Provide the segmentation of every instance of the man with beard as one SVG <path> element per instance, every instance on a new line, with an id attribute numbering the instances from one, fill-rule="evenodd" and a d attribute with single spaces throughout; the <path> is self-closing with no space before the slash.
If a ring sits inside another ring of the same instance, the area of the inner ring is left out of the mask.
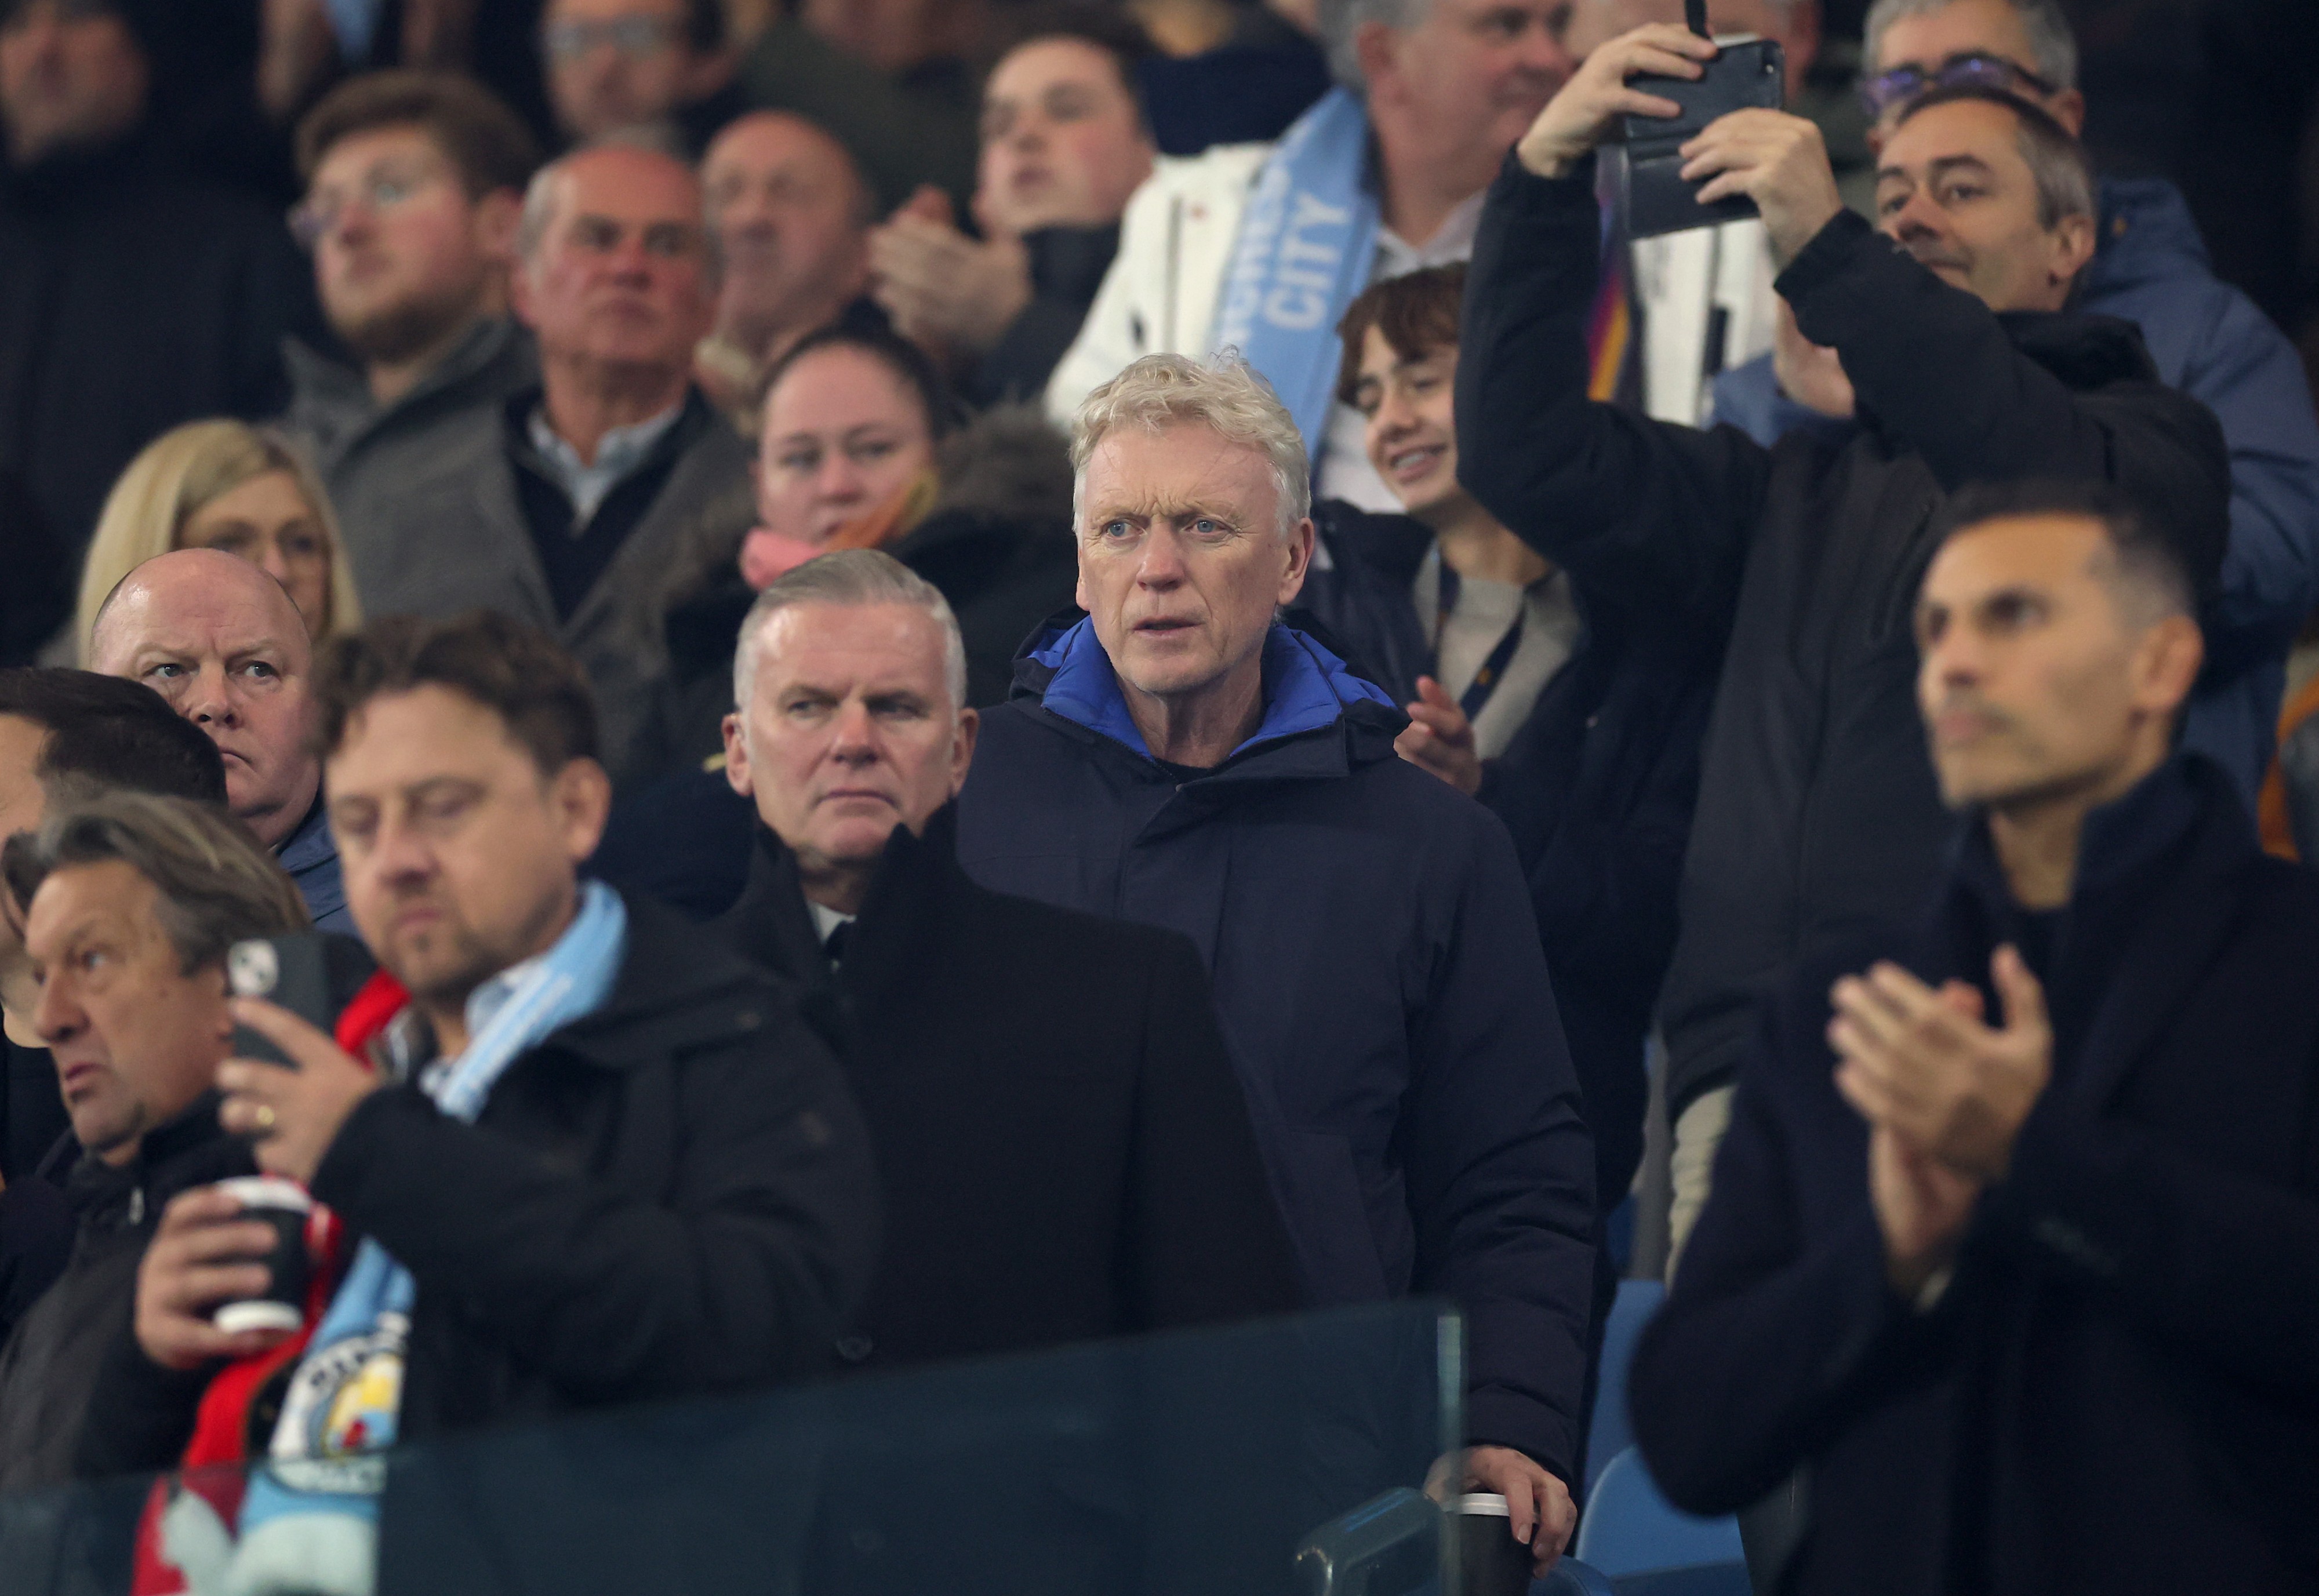
<path id="1" fill-rule="evenodd" d="M 329 93 L 300 126 L 297 156 L 308 186 L 293 224 L 312 255 L 317 287 L 330 326 L 357 362 L 351 366 L 296 341 L 286 351 L 294 392 L 286 423 L 311 446 L 350 547 L 374 537 L 389 503 L 408 486 L 415 469 L 476 436 L 471 420 L 537 377 L 530 337 L 507 315 L 507 284 L 523 186 L 537 161 L 531 138 L 518 117 L 483 89 L 455 74 L 391 71 L 354 78 Z"/>

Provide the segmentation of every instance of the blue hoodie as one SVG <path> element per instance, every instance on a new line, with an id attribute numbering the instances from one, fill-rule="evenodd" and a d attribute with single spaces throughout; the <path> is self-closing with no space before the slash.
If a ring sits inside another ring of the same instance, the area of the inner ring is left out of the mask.
<path id="1" fill-rule="evenodd" d="M 2080 286 L 2073 308 L 2136 322 L 2162 381 L 2208 406 L 2222 424 L 2232 463 L 2231 526 L 2217 601 L 2206 618 L 2209 665 L 2188 715 L 2184 743 L 2220 761 L 2251 802 L 2269 761 L 2283 689 L 2285 652 L 2319 600 L 2319 425 L 2300 357 L 2286 338 L 2244 294 L 2216 278 L 2188 205 L 2174 186 L 2160 179 L 2106 180 L 2100 185 L 2099 248 Z M 1781 394 L 1769 355 L 1721 374 L 1714 386 L 1713 419 L 1737 427 L 1766 446 L 1798 427 L 1841 436 L 1850 425 L 1819 416 Z"/>
<path id="2" fill-rule="evenodd" d="M 1517 1447 L 1566 1480 L 1574 1478 L 1592 1288 L 1593 1156 L 1522 873 L 1503 825 L 1479 805 L 1394 754 L 1403 713 L 1313 638 L 1276 623 L 1264 647 L 1265 713 L 1257 731 L 1216 769 L 1187 779 L 1150 758 L 1090 622 L 1044 628 L 1018 659 L 1015 697 L 988 713 L 959 808 L 959 859 L 970 875 L 993 889 L 1183 932 L 1200 948 L 1311 1297 L 1326 1305 L 1437 1293 L 1458 1301 L 1467 1319 L 1467 1438 Z"/>

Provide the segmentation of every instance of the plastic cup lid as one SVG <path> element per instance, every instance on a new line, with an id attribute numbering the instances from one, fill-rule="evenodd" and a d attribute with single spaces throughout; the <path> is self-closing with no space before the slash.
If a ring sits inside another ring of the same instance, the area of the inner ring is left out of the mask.
<path id="1" fill-rule="evenodd" d="M 1454 1511 L 1463 1514 L 1501 1517 L 1511 1517 L 1507 1500 L 1502 1494 L 1490 1493 L 1467 1493 L 1455 1499 Z"/>
<path id="2" fill-rule="evenodd" d="M 293 1181 L 276 1177 L 257 1176 L 233 1178 L 217 1183 L 218 1188 L 231 1193 L 244 1209 L 277 1208 L 306 1213 L 313 1207 L 312 1200 L 303 1187 Z"/>

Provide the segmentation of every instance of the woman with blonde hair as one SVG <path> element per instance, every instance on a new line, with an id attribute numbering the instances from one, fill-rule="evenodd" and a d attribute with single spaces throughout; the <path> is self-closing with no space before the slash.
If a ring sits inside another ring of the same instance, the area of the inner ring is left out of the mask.
<path id="1" fill-rule="evenodd" d="M 166 432 L 138 455 L 112 488 L 86 557 L 74 626 L 75 648 L 84 663 L 95 613 L 123 576 L 147 560 L 182 547 L 214 547 L 241 555 L 275 576 L 290 594 L 315 642 L 357 628 L 362 619 L 352 576 L 324 487 L 294 446 L 272 430 L 230 419 L 192 422 Z"/>

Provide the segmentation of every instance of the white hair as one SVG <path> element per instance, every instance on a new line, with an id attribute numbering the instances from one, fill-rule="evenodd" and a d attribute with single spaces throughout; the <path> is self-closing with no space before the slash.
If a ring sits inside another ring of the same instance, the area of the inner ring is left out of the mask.
<path id="1" fill-rule="evenodd" d="M 2057 0 L 2006 0 L 2025 26 L 2037 74 L 2062 90 L 2077 86 L 2078 47 L 2071 24 Z M 1869 76 L 1878 71 L 1883 37 L 1890 26 L 1901 19 L 1941 13 L 1959 0 L 1875 0 L 1863 23 L 1863 60 Z"/>
<path id="2" fill-rule="evenodd" d="M 897 603 L 924 609 L 935 620 L 944 637 L 944 683 L 953 709 L 965 708 L 967 668 L 962 636 L 952 609 L 938 589 L 889 555 L 876 549 L 853 549 L 819 555 L 776 579 L 761 592 L 741 625 L 735 654 L 734 682 L 735 708 L 745 717 L 752 699 L 765 632 L 771 620 L 783 610 L 811 603 L 850 608 Z"/>
<path id="3" fill-rule="evenodd" d="M 1277 492 L 1279 535 L 1285 539 L 1311 511 L 1310 464 L 1301 432 L 1268 383 L 1233 350 L 1226 349 L 1210 365 L 1177 354 L 1156 354 L 1140 358 L 1087 396 L 1074 417 L 1071 443 L 1074 521 L 1084 537 L 1087 464 L 1102 439 L 1112 431 L 1134 426 L 1154 434 L 1173 424 L 1205 425 L 1229 442 L 1254 448 L 1267 455 Z"/>
<path id="4" fill-rule="evenodd" d="M 1361 25 L 1375 21 L 1400 32 L 1419 25 L 1430 11 L 1433 0 L 1320 0 L 1317 19 L 1321 39 L 1334 81 L 1359 94 L 1366 87 L 1358 56 L 1357 39 Z"/>

